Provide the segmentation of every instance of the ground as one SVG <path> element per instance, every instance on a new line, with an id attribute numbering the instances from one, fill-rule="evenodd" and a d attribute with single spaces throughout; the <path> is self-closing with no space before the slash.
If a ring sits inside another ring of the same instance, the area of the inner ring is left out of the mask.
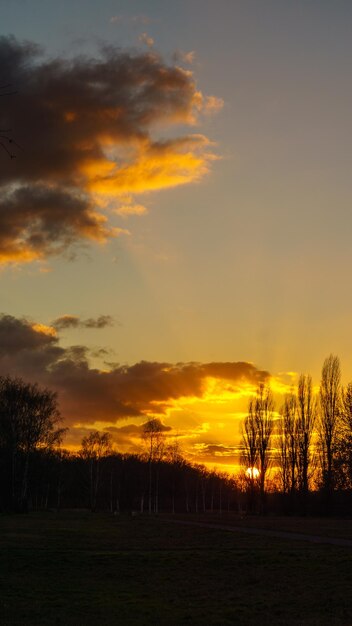
<path id="1" fill-rule="evenodd" d="M 311 625 L 352 624 L 352 548 L 264 536 L 257 536 L 211 528 L 171 523 L 164 517 L 114 516 L 77 511 L 0 517 L 0 626 L 39 626 L 46 625 L 85 626 L 124 625 L 223 625 L 284 624 Z M 224 515 L 202 517 L 205 522 L 274 528 L 329 536 L 352 537 L 351 521 L 319 520 L 237 519 Z"/>

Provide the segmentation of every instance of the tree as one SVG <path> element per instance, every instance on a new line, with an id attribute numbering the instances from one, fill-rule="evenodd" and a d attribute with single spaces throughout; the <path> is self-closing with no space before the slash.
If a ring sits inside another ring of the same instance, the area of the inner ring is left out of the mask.
<path id="1" fill-rule="evenodd" d="M 176 437 L 173 442 L 166 447 L 165 452 L 167 462 L 171 464 L 171 489 L 172 509 L 172 513 L 175 514 L 175 490 L 177 472 L 183 463 L 184 462 L 179 441 Z"/>
<path id="2" fill-rule="evenodd" d="M 320 452 L 322 471 L 323 486 L 325 490 L 327 498 L 327 505 L 328 509 L 330 505 L 331 495 L 334 487 L 333 480 L 333 464 L 336 448 L 338 429 L 338 421 L 341 410 L 341 377 L 340 362 L 338 357 L 331 354 L 323 363 L 320 388 L 320 409 L 319 432 Z"/>
<path id="3" fill-rule="evenodd" d="M 110 454 L 112 450 L 112 438 L 110 433 L 101 433 L 98 431 L 89 432 L 91 433 L 82 439 L 80 454 L 81 458 L 85 459 L 89 464 L 90 501 L 90 506 L 93 513 L 96 510 L 99 485 L 100 482 L 101 466 L 102 459 Z"/>
<path id="4" fill-rule="evenodd" d="M 281 410 L 281 419 L 279 423 L 278 433 L 279 439 L 278 451 L 279 461 L 279 469 L 282 488 L 283 492 L 290 495 L 292 501 L 296 489 L 297 473 L 298 442 L 297 437 L 297 397 L 292 393 L 285 396 L 284 404 Z"/>
<path id="5" fill-rule="evenodd" d="M 297 398 L 297 470 L 298 487 L 302 495 L 303 507 L 303 511 L 306 512 L 307 501 L 309 490 L 311 474 L 312 456 L 312 441 L 316 417 L 316 404 L 313 393 L 312 379 L 310 375 L 301 374 L 298 381 Z"/>
<path id="6" fill-rule="evenodd" d="M 243 428 L 242 437 L 243 458 L 247 466 L 247 471 L 249 472 L 250 492 L 253 498 L 256 478 L 255 473 L 255 467 L 259 472 L 260 512 L 265 513 L 265 497 L 266 479 L 271 460 L 271 442 L 274 422 L 273 418 L 274 406 L 273 396 L 270 388 L 266 385 L 260 384 L 257 390 L 256 397 L 250 399 L 248 410 L 248 414 L 245 419 Z M 253 499 L 251 503 L 253 506 Z"/>
<path id="7" fill-rule="evenodd" d="M 248 492 L 249 498 L 249 508 L 250 512 L 254 512 L 256 484 L 257 482 L 254 470 L 257 466 L 258 462 L 257 435 L 257 427 L 255 415 L 255 399 L 251 398 L 249 402 L 248 413 L 244 420 L 242 427 L 242 447 L 241 462 L 245 469 L 245 473 L 249 488 Z"/>
<path id="8" fill-rule="evenodd" d="M 0 445 L 9 460 L 10 470 L 10 488 L 12 508 L 26 509 L 28 505 L 28 478 L 30 459 L 34 452 L 39 449 L 50 449 L 61 441 L 65 429 L 57 428 L 61 418 L 58 410 L 56 394 L 50 390 L 41 388 L 37 384 L 27 383 L 20 378 L 0 377 Z"/>
<path id="9" fill-rule="evenodd" d="M 271 460 L 271 444 L 274 422 L 273 418 L 274 406 L 272 391 L 268 386 L 261 384 L 258 389 L 255 404 L 255 415 L 258 437 L 258 441 L 257 445 L 258 449 L 259 468 L 259 482 L 261 506 L 261 512 L 265 513 L 265 496 L 266 478 Z"/>
<path id="10" fill-rule="evenodd" d="M 153 508 L 155 513 L 158 513 L 159 503 L 159 468 L 158 466 L 165 453 L 164 429 L 160 420 L 156 418 L 151 419 L 143 425 L 143 438 L 147 447 L 148 475 L 148 510 L 150 515 Z M 153 467 L 155 467 L 155 476 L 154 507 L 152 507 L 153 485 Z"/>
<path id="11" fill-rule="evenodd" d="M 335 481 L 337 487 L 344 489 L 352 489 L 352 382 L 350 382 L 345 389 L 342 390 L 341 399 L 341 411 L 335 446 L 335 453 L 333 461 Z"/>

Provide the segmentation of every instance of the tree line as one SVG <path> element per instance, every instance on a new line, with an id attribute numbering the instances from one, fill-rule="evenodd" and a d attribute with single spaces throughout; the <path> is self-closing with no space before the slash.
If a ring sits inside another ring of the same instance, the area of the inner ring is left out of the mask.
<path id="1" fill-rule="evenodd" d="M 244 478 L 247 484 L 248 507 L 250 511 L 264 513 L 267 508 L 268 484 L 282 495 L 283 508 L 288 512 L 297 512 L 305 514 L 312 508 L 312 492 L 320 495 L 320 509 L 327 514 L 333 512 L 338 499 L 347 501 L 347 497 L 335 498 L 336 492 L 352 492 L 352 381 L 344 388 L 341 383 L 341 368 L 338 356 L 330 355 L 323 363 L 319 388 L 315 393 L 311 376 L 307 374 L 300 374 L 296 388 L 285 396 L 283 404 L 276 413 L 272 390 L 268 385 L 260 384 L 255 397 L 250 399 L 247 414 L 242 427 L 242 463 L 245 470 Z"/>
<path id="2" fill-rule="evenodd" d="M 161 510 L 175 512 L 197 512 L 230 510 L 235 507 L 236 488 L 232 478 L 216 471 L 207 471 L 204 467 L 191 464 L 184 459 L 180 452 L 177 442 L 167 444 L 160 419 L 151 419 L 145 425 L 143 431 L 144 451 L 138 455 L 114 452 L 111 434 L 93 431 L 82 439 L 80 451 L 71 454 L 61 446 L 66 429 L 62 428 L 56 393 L 35 384 L 27 383 L 20 378 L 0 377 L 0 512 L 24 512 L 35 509 L 85 508 L 107 510 L 116 513 L 123 511 L 156 514 Z"/>
<path id="3" fill-rule="evenodd" d="M 93 511 L 102 509 L 117 513 L 123 511 L 157 514 L 161 511 L 197 513 L 210 511 L 264 514 L 268 512 L 299 514 L 316 513 L 352 514 L 352 381 L 344 388 L 341 383 L 341 369 L 338 357 L 331 355 L 324 361 L 319 389 L 314 390 L 311 375 L 301 373 L 297 386 L 285 396 L 282 406 L 276 410 L 273 393 L 268 384 L 260 384 L 255 395 L 250 398 L 246 417 L 243 421 L 240 451 L 242 471 L 234 476 L 190 463 L 182 455 L 177 439 L 170 442 L 159 419 L 150 419 L 143 427 L 143 451 L 139 454 L 120 454 L 114 450 L 111 434 L 94 430 L 83 438 L 79 452 L 71 453 L 61 447 L 66 430 L 62 426 L 56 393 L 18 378 L 0 377 L 0 511 L 25 511 L 32 509 L 89 508 Z"/>

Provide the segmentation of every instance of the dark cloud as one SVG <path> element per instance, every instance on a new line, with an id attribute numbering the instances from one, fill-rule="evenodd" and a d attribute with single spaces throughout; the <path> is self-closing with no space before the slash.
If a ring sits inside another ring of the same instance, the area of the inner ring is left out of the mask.
<path id="1" fill-rule="evenodd" d="M 104 241 L 109 235 L 110 231 L 105 225 L 104 219 L 92 210 L 92 206 L 88 199 L 79 195 L 77 191 L 67 192 L 58 188 L 51 188 L 36 184 L 31 186 L 26 185 L 13 191 L 4 189 L 4 194 L 0 201 L 0 260 L 30 260 L 56 253 L 62 253 L 71 245 L 82 237 Z"/>
<path id="2" fill-rule="evenodd" d="M 54 336 L 40 332 L 35 331 L 30 323 L 25 319 L 18 319 L 10 315 L 0 315 L 0 357 L 12 356 L 17 359 L 18 354 L 22 355 L 26 352 L 34 352 L 49 348 L 50 349 L 58 343 Z"/>
<path id="3" fill-rule="evenodd" d="M 137 436 L 141 436 L 141 435 L 143 431 L 143 425 L 129 424 L 122 426 L 121 427 L 113 426 L 106 427 L 106 431 L 113 434 L 126 435 L 128 436 L 132 435 Z"/>
<path id="4" fill-rule="evenodd" d="M 92 349 L 90 353 L 93 358 L 102 358 L 106 359 L 106 357 L 110 356 L 113 351 L 112 349 L 102 348 L 95 348 L 97 349 Z M 107 364 L 105 360 L 104 359 L 104 363 Z"/>
<path id="5" fill-rule="evenodd" d="M 233 446 L 226 446 L 219 444 L 205 444 L 202 450 L 202 456 L 207 457 L 205 456 L 210 456 L 212 459 L 214 456 L 219 457 L 234 457 L 238 456 L 238 451 L 237 447 Z"/>
<path id="6" fill-rule="evenodd" d="M 171 427 L 164 424 L 162 422 L 159 418 L 153 418 L 142 424 L 142 431 L 144 434 L 146 428 L 147 432 L 153 432 L 158 431 L 164 433 L 172 431 Z"/>
<path id="7" fill-rule="evenodd" d="M 63 330 L 71 328 L 78 328 L 101 329 L 106 327 L 110 327 L 114 325 L 114 320 L 112 316 L 108 315 L 101 315 L 96 318 L 90 318 L 83 320 L 77 316 L 73 315 L 64 315 L 52 321 L 52 326 L 58 330 Z"/>
<path id="8" fill-rule="evenodd" d="M 102 315 L 97 318 L 90 318 L 82 322 L 83 326 L 87 328 L 95 328 L 99 329 L 114 325 L 114 321 L 112 317 L 108 315 Z"/>
<path id="9" fill-rule="evenodd" d="M 114 423 L 121 418 L 136 417 L 145 418 L 151 414 L 162 416 L 173 401 L 185 397 L 202 397 L 206 388 L 206 378 L 210 376 L 231 381 L 232 389 L 240 389 L 244 381 L 255 385 L 269 377 L 268 372 L 259 370 L 252 364 L 244 362 L 230 363 L 180 363 L 176 364 L 142 361 L 133 365 L 116 365 L 108 371 L 102 371 L 91 366 L 89 362 L 90 351 L 86 346 L 78 345 L 67 348 L 61 347 L 52 327 L 32 323 L 25 319 L 17 319 L 9 315 L 1 315 L 0 320 L 0 373 L 21 376 L 29 380 L 41 383 L 58 391 L 62 413 L 68 422 L 93 423 L 97 420 Z"/>
<path id="10" fill-rule="evenodd" d="M 210 159 L 208 141 L 198 134 L 161 142 L 152 137 L 156 124 L 172 125 L 179 122 L 190 124 L 203 105 L 203 97 L 197 89 L 192 75 L 176 66 L 168 66 L 154 53 L 128 54 L 110 46 L 105 48 L 97 58 L 82 57 L 46 59 L 40 47 L 28 42 L 19 43 L 14 37 L 0 37 L 0 64 L 2 77 L 19 91 L 0 110 L 0 128 L 12 128 L 21 150 L 15 147 L 18 159 L 3 159 L 0 174 L 1 199 L 0 208 L 0 262 L 25 261 L 60 253 L 69 246 L 88 239 L 102 241 L 120 233 L 122 229 L 110 227 L 102 211 L 113 198 L 116 205 L 118 195 L 159 189 L 189 182 L 205 173 Z"/>
<path id="11" fill-rule="evenodd" d="M 150 424 L 150 420 L 149 420 L 139 425 L 133 424 L 127 424 L 123 426 L 119 427 L 115 426 L 106 427 L 106 431 L 119 436 L 123 435 L 128 436 L 142 436 L 144 432 L 145 427 Z M 159 418 L 154 418 L 152 421 L 157 427 L 160 432 L 168 432 L 173 431 L 171 427 L 164 424 L 162 422 Z"/>
<path id="12" fill-rule="evenodd" d="M 249 380 L 254 383 L 260 383 L 263 379 L 263 372 L 257 369 L 252 363 L 244 362 L 212 362 L 214 363 L 203 364 L 201 367 L 204 375 L 220 379 L 224 379 L 230 381 L 235 381 L 237 382 L 245 380 Z"/>

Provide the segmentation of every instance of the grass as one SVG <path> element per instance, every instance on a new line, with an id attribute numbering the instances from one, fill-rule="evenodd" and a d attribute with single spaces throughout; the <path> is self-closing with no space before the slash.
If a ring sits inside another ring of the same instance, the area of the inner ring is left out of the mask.
<path id="1" fill-rule="evenodd" d="M 0 626 L 36 626 L 49 625 L 80 626 L 129 625 L 178 626 L 184 624 L 208 626 L 268 624 L 347 625 L 352 623 L 352 550 L 328 545 L 320 545 L 226 532 L 220 530 L 170 524 L 166 520 L 143 517 L 116 517 L 78 512 L 64 512 L 57 516 L 53 514 L 31 514 L 27 516 L 1 516 L 0 524 Z"/>
<path id="2" fill-rule="evenodd" d="M 303 534 L 308 535 L 315 535 L 323 537 L 331 537 L 352 540 L 352 520 L 340 518 L 331 518 L 327 517 L 323 518 L 312 517 L 268 516 L 263 517 L 257 516 L 247 516 L 241 517 L 235 514 L 224 512 L 221 516 L 217 513 L 211 514 L 201 514 L 190 516 L 178 516 L 182 519 L 185 519 L 223 525 L 232 525 L 237 527 L 256 528 L 271 530 L 277 530 Z"/>

